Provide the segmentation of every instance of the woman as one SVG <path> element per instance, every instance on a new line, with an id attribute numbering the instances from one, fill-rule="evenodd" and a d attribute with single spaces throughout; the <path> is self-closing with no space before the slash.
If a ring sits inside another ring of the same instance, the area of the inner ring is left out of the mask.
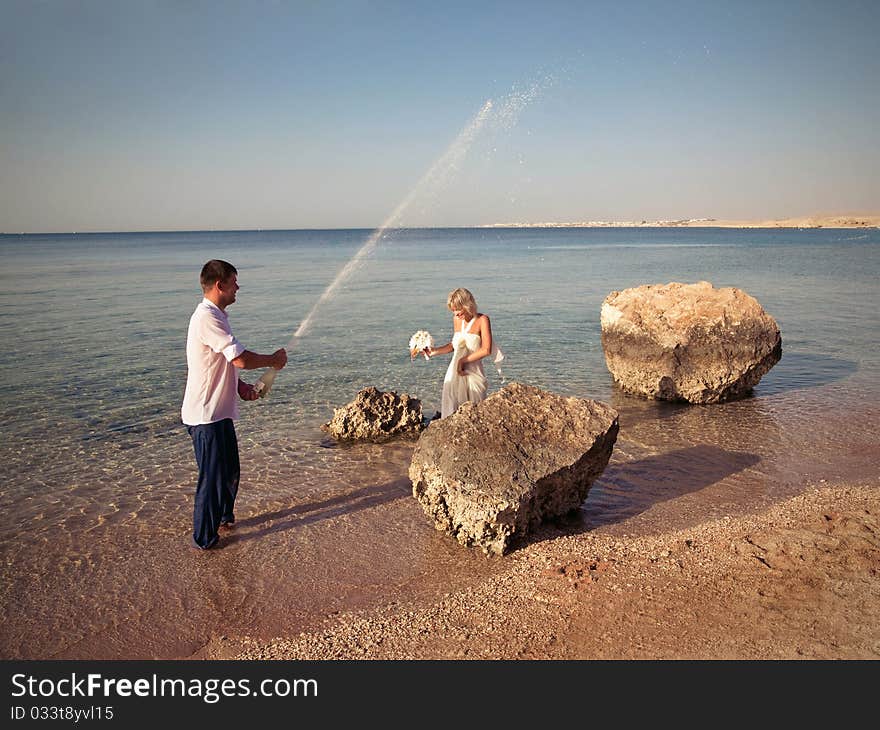
<path id="1" fill-rule="evenodd" d="M 491 354 L 496 354 L 495 363 L 500 362 L 503 356 L 494 345 L 489 317 L 477 311 L 476 303 L 470 291 L 460 287 L 450 293 L 446 305 L 453 314 L 453 335 L 450 342 L 438 348 L 428 348 L 428 357 L 452 352 L 453 356 L 446 373 L 442 389 L 441 418 L 445 418 L 455 412 L 461 404 L 468 401 L 478 403 L 486 397 L 487 382 L 482 363 L 483 358 Z"/>

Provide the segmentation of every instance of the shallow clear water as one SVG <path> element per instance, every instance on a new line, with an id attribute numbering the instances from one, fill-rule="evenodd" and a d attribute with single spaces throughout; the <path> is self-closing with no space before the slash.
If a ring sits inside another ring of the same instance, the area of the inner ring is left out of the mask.
<path id="1" fill-rule="evenodd" d="M 559 529 L 600 529 L 630 534 L 679 527 L 710 517 L 754 509 L 820 480 L 877 479 L 880 305 L 880 232 L 873 230 L 579 229 L 448 229 L 391 231 L 334 298 L 318 311 L 308 334 L 296 342 L 268 400 L 243 405 L 238 431 L 244 469 L 236 532 L 221 551 L 201 554 L 187 548 L 196 469 L 189 440 L 178 419 L 186 372 L 184 350 L 187 321 L 200 296 L 197 272 L 208 257 L 226 258 L 238 267 L 241 291 L 229 311 L 233 331 L 248 348 L 265 353 L 286 344 L 329 282 L 370 235 L 370 231 L 227 232 L 0 237 L 3 264 L 0 306 L 2 424 L 0 514 L 2 656 L 40 657 L 186 657 L 217 633 L 280 634 L 310 625 L 336 610 L 449 590 L 497 570 L 500 562 L 466 550 L 434 531 L 411 496 L 406 473 L 413 444 L 336 446 L 318 427 L 365 385 L 417 395 L 429 415 L 437 408 L 446 359 L 410 362 L 406 344 L 413 330 L 427 329 L 442 343 L 452 334 L 445 294 L 459 285 L 472 289 L 506 355 L 504 376 L 564 394 L 595 398 L 619 408 L 621 431 L 611 464 L 590 493 L 578 522 Z M 783 358 L 745 401 L 706 408 L 645 402 L 616 392 L 603 362 L 599 326 L 600 303 L 609 292 L 645 283 L 702 280 L 740 287 L 758 299 L 783 330 Z M 489 366 L 490 390 L 501 383 Z"/>

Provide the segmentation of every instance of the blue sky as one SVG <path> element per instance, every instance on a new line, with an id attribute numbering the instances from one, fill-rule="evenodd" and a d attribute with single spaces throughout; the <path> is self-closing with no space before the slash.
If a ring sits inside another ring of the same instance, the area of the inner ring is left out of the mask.
<path id="1" fill-rule="evenodd" d="M 400 218 L 400 225 L 479 225 L 493 222 L 785 217 L 813 213 L 880 212 L 880 2 L 529 2 L 84 2 L 0 1 L 0 232 L 46 231 L 376 227 L 387 218 L 486 103 L 524 99 L 513 118 L 482 128 L 442 185 L 420 192 Z"/>

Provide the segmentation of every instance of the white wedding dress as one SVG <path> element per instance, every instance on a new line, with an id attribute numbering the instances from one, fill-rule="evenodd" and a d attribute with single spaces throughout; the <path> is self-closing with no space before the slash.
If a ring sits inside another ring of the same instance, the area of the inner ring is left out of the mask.
<path id="1" fill-rule="evenodd" d="M 465 375 L 458 375 L 458 361 L 464 356 L 481 349 L 481 337 L 479 333 L 473 333 L 469 330 L 477 318 L 476 316 L 469 323 L 462 322 L 461 330 L 454 333 L 452 340 L 453 356 L 446 373 L 443 384 L 441 403 L 441 418 L 445 418 L 453 413 L 465 402 L 480 402 L 486 397 L 487 383 L 482 361 L 465 363 Z M 503 354 L 493 345 L 492 354 L 497 365 L 503 358 Z"/>

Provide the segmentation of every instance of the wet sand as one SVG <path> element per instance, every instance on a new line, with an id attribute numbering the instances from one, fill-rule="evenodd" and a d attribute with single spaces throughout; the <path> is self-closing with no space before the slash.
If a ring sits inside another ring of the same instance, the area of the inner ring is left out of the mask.
<path id="1" fill-rule="evenodd" d="M 243 440 L 243 482 L 235 530 L 221 538 L 221 549 L 204 552 L 188 548 L 195 471 L 185 440 L 168 435 L 167 462 L 185 467 L 129 472 L 125 483 L 143 505 L 131 513 L 109 505 L 98 521 L 75 510 L 99 479 L 118 480 L 122 471 L 96 471 L 129 452 L 109 445 L 88 463 L 97 464 L 56 508 L 71 513 L 60 532 L 52 524 L 20 534 L 4 550 L 0 641 L 5 659 L 143 659 L 265 657 L 721 657 L 796 656 L 832 657 L 877 655 L 878 566 L 876 525 L 880 443 L 880 408 L 857 401 L 859 386 L 848 381 L 747 399 L 717 408 L 658 404 L 617 394 L 609 402 L 620 411 L 621 431 L 611 461 L 579 512 L 534 534 L 506 557 L 488 557 L 435 530 L 412 496 L 406 471 L 414 444 L 410 441 L 346 446 L 291 444 Z M 778 558 L 749 554 L 752 533 L 777 546 Z M 842 528 L 824 518 L 833 512 L 844 515 Z M 778 563 L 802 551 L 795 568 Z"/>
<path id="2" fill-rule="evenodd" d="M 611 463 L 593 488 L 580 513 L 541 530 L 503 558 L 480 557 L 439 533 L 441 544 L 453 549 L 419 598 L 392 591 L 369 607 L 335 613 L 307 629 L 280 632 L 271 639 L 229 633 L 215 638 L 193 655 L 197 658 L 285 658 L 435 659 L 439 658 L 638 659 L 880 658 L 880 481 L 877 458 L 880 448 L 880 414 L 872 406 L 832 413 L 806 393 L 802 399 L 790 393 L 783 398 L 749 399 L 720 408 L 670 407 L 620 396 L 612 401 L 621 413 L 621 435 Z"/>
<path id="3" fill-rule="evenodd" d="M 200 651 L 197 658 L 292 659 L 879 659 L 880 647 L 880 482 L 858 485 L 818 485 L 757 515 L 709 521 L 688 529 L 632 538 L 590 532 L 538 541 L 508 557 L 506 570 L 467 589 L 451 592 L 432 602 L 388 603 L 375 609 L 333 616 L 315 630 L 267 642 L 222 636 Z"/>

